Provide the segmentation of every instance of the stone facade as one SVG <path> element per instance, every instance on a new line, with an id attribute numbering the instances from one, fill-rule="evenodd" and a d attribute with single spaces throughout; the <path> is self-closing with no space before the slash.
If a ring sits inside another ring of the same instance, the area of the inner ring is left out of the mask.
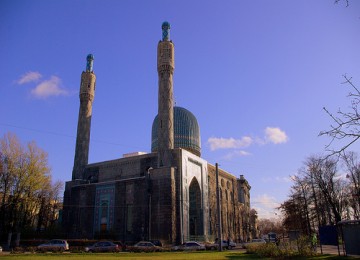
<path id="1" fill-rule="evenodd" d="M 158 145 L 155 152 L 144 154 L 127 154 L 122 158 L 103 162 L 88 164 L 91 111 L 95 88 L 95 75 L 92 70 L 92 62 L 87 64 L 87 70 L 82 75 L 80 91 L 80 107 L 76 148 L 72 180 L 66 183 L 64 195 L 63 225 L 69 238 L 109 238 L 126 241 L 136 242 L 140 240 L 160 240 L 165 243 L 178 244 L 188 240 L 214 241 L 219 235 L 216 228 L 218 223 L 216 191 L 216 168 L 200 157 L 200 133 L 196 118 L 186 109 L 175 110 L 181 112 L 179 118 L 184 126 L 178 132 L 182 142 L 177 142 L 185 147 L 174 147 L 174 130 L 172 76 L 174 68 L 174 45 L 169 39 L 169 32 L 165 30 L 170 28 L 169 23 L 163 23 L 163 39 L 158 46 L 159 102 L 157 129 Z M 249 239 L 250 186 L 242 175 L 239 179 L 219 168 L 219 185 L 222 229 L 221 238 L 239 241 Z"/>
<path id="2" fill-rule="evenodd" d="M 249 235 L 246 229 L 249 224 L 249 216 L 250 208 L 245 205 L 239 198 L 244 197 L 248 197 L 250 193 L 250 185 L 240 189 L 240 180 L 231 174 L 219 168 L 219 182 L 220 196 L 221 214 L 222 234 L 222 238 L 229 238 L 235 241 L 247 241 L 249 236 Z M 218 221 L 216 199 L 216 181 L 215 166 L 208 164 L 209 194 L 209 206 L 210 210 L 209 215 L 209 226 L 210 234 L 217 234 L 217 229 L 216 229 Z"/>
<path id="3" fill-rule="evenodd" d="M 184 241 L 193 239 L 211 241 L 218 237 L 216 227 L 217 221 L 216 188 L 215 167 L 203 159 L 183 149 L 174 149 L 172 154 L 174 166 L 157 168 L 157 153 L 153 153 L 86 165 L 83 181 L 75 180 L 66 183 L 63 220 L 69 237 L 86 238 L 98 238 L 108 235 L 120 240 L 129 241 L 136 241 L 144 239 L 158 239 L 168 243 L 180 243 Z M 249 207 L 239 201 L 239 197 L 248 197 L 250 186 L 239 188 L 239 184 L 242 180 L 223 170 L 219 169 L 219 181 L 221 200 L 222 237 L 240 241 L 247 240 L 248 236 L 246 229 L 249 224 Z"/>

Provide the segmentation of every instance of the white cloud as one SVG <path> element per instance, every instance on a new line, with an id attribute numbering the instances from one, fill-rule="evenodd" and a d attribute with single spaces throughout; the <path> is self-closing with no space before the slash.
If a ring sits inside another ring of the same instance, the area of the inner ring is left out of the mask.
<path id="1" fill-rule="evenodd" d="M 229 153 L 223 157 L 223 159 L 228 160 L 230 160 L 234 158 L 234 157 L 238 157 L 249 156 L 251 155 L 251 153 L 241 150 L 237 150 L 235 151 L 234 151 L 230 153 Z"/>
<path id="2" fill-rule="evenodd" d="M 276 144 L 286 143 L 288 140 L 286 133 L 279 128 L 273 127 L 267 127 L 265 130 L 265 139 L 268 143 L 269 142 Z"/>
<path id="3" fill-rule="evenodd" d="M 279 210 L 275 209 L 269 209 L 261 207 L 255 207 L 251 207 L 256 210 L 258 214 L 257 214 L 259 219 L 270 219 L 276 220 L 276 219 L 280 220 L 282 216 L 282 214 Z"/>
<path id="4" fill-rule="evenodd" d="M 252 208 L 256 209 L 258 213 L 259 218 L 274 218 L 278 217 L 280 213 L 277 209 L 280 205 L 281 204 L 277 202 L 275 198 L 270 196 L 266 194 L 262 194 L 252 199 L 251 204 L 252 202 Z"/>
<path id="5" fill-rule="evenodd" d="M 275 182 L 278 183 L 287 183 L 292 182 L 291 177 L 283 177 L 277 176 L 275 177 L 265 177 L 261 178 L 262 182 L 267 183 Z"/>
<path id="6" fill-rule="evenodd" d="M 220 149 L 235 149 L 244 148 L 248 147 L 254 143 L 261 145 L 265 145 L 269 143 L 277 144 L 286 143 L 289 139 L 285 132 L 279 128 L 275 127 L 266 127 L 264 131 L 266 136 L 262 138 L 256 137 L 244 136 L 239 139 L 231 138 L 222 138 L 212 137 L 208 139 L 208 143 L 210 146 L 210 150 L 213 151 Z M 242 151 L 236 151 L 225 156 L 227 159 L 231 159 L 232 157 L 239 156 L 249 155 L 249 153 Z"/>
<path id="7" fill-rule="evenodd" d="M 35 82 L 39 80 L 42 76 L 39 72 L 35 72 L 31 71 L 21 76 L 21 77 L 15 82 L 20 85 L 31 82 Z"/>
<path id="8" fill-rule="evenodd" d="M 37 84 L 36 85 L 30 92 L 34 97 L 42 99 L 45 99 L 51 96 L 69 95 L 70 94 L 68 90 L 67 90 L 61 86 L 61 80 L 59 77 L 55 76 L 51 76 L 49 80 L 42 79 L 42 75 L 38 72 L 30 71 L 21 76 L 18 80 L 14 81 L 18 84 L 21 85 L 28 83 L 36 82 Z"/>
<path id="9" fill-rule="evenodd" d="M 44 80 L 33 89 L 31 90 L 31 94 L 37 98 L 40 98 L 44 99 L 51 96 L 67 95 L 69 94 L 67 90 L 66 90 L 61 87 L 61 80 L 59 77 L 55 76 L 50 76 L 52 77 L 48 80 Z"/>
<path id="10" fill-rule="evenodd" d="M 252 199 L 252 202 L 262 206 L 265 207 L 274 209 L 280 205 L 281 204 L 277 203 L 275 198 L 270 196 L 266 194 L 264 194 L 257 196 L 258 197 Z"/>
<path id="11" fill-rule="evenodd" d="M 209 142 L 211 151 L 218 150 L 216 149 L 221 149 L 242 148 L 247 147 L 251 145 L 253 141 L 251 137 L 247 136 L 245 136 L 240 139 L 228 138 L 219 138 L 213 137 L 208 139 L 208 144 Z"/>

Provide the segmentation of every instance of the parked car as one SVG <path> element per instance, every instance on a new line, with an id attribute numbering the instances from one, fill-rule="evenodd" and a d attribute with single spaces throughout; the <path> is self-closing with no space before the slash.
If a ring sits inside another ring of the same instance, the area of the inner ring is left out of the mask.
<path id="1" fill-rule="evenodd" d="M 269 232 L 271 233 L 268 233 L 268 239 L 267 237 L 266 241 L 274 243 L 276 243 L 277 239 L 278 241 L 277 234 L 273 232 Z"/>
<path id="2" fill-rule="evenodd" d="M 228 250 L 229 248 L 230 250 L 236 247 L 237 245 L 234 241 L 230 240 L 231 241 L 227 241 L 229 242 L 228 246 Z"/>
<path id="3" fill-rule="evenodd" d="M 118 252 L 122 249 L 121 248 L 118 244 L 116 244 L 110 241 L 101 241 L 97 242 L 91 246 L 85 247 L 85 251 L 88 252 Z"/>
<path id="4" fill-rule="evenodd" d="M 128 250 L 133 251 L 155 251 L 157 252 L 162 250 L 162 248 L 158 246 L 155 246 L 152 242 L 148 241 L 141 241 L 137 243 L 134 246 L 128 247 Z"/>
<path id="5" fill-rule="evenodd" d="M 227 241 L 228 240 L 222 240 L 222 244 L 221 244 L 223 249 L 230 249 L 230 250 L 236 247 L 236 243 L 231 240 Z M 207 244 L 206 247 L 207 250 L 218 250 L 219 244 L 216 240 L 215 242 L 211 244 Z"/>
<path id="6" fill-rule="evenodd" d="M 0 254 L 3 250 L 1 246 L 0 245 Z"/>
<path id="7" fill-rule="evenodd" d="M 48 243 L 41 244 L 36 248 L 40 251 L 59 251 L 63 252 L 64 251 L 69 250 L 69 245 L 67 241 L 65 240 L 58 239 L 54 239 L 47 242 Z"/>
<path id="8" fill-rule="evenodd" d="M 156 246 L 162 247 L 162 242 L 159 240 L 150 240 L 150 242 L 154 244 Z"/>
<path id="9" fill-rule="evenodd" d="M 206 248 L 204 244 L 194 241 L 190 241 L 186 242 L 181 245 L 172 247 L 172 250 L 176 251 L 180 251 L 185 250 L 183 251 L 192 250 L 205 250 Z"/>
<path id="10" fill-rule="evenodd" d="M 257 245 L 266 244 L 266 241 L 263 239 L 253 239 L 249 242 L 245 243 L 243 243 L 243 248 L 247 248 L 249 245 Z"/>

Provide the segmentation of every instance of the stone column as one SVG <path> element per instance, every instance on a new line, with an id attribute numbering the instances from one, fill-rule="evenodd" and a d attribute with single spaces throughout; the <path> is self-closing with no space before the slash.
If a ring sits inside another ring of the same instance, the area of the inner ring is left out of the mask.
<path id="1" fill-rule="evenodd" d="M 94 98 L 95 90 L 96 77 L 93 71 L 93 62 L 94 58 L 92 54 L 87 55 L 87 62 L 86 71 L 82 72 L 81 78 L 80 93 L 79 95 L 80 99 L 80 104 L 78 120 L 77 133 L 75 153 L 74 164 L 72 175 L 72 180 L 83 179 L 83 172 L 85 167 L 88 163 L 89 148 L 90 142 L 91 119 L 92 113 L 92 103 Z"/>
<path id="2" fill-rule="evenodd" d="M 159 42 L 157 52 L 157 59 L 158 81 L 159 86 L 158 93 L 158 159 L 158 167 L 164 167 L 162 166 L 170 167 L 172 164 L 172 156 L 171 151 L 174 147 L 174 138 L 173 105 L 173 83 L 174 61 L 174 45 L 169 39 L 170 24 L 167 22 L 162 23 L 163 36 L 162 41 Z"/>

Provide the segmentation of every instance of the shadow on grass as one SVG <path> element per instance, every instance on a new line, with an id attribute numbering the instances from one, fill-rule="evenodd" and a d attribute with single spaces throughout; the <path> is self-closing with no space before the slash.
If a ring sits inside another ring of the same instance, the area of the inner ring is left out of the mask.
<path id="1" fill-rule="evenodd" d="M 308 259 L 323 260 L 321 259 L 330 260 L 341 260 L 360 259 L 358 258 L 346 256 L 338 256 L 329 254 L 314 256 L 316 257 L 306 257 L 296 256 L 292 257 L 276 258 L 271 258 L 267 257 L 262 258 L 255 254 L 252 254 L 241 253 L 237 254 L 234 254 L 226 256 L 225 257 L 230 260 L 239 259 L 293 259 L 295 260 Z"/>
<path id="2" fill-rule="evenodd" d="M 259 256 L 255 254 L 240 253 L 238 254 L 233 254 L 226 256 L 225 255 L 226 259 L 232 259 L 230 260 L 235 259 L 257 259 L 261 258 Z M 265 259 L 271 259 L 269 258 L 262 258 Z"/>
<path id="3" fill-rule="evenodd" d="M 320 255 L 309 259 L 320 259 L 333 260 L 337 259 L 335 260 L 343 260 L 347 259 L 345 260 L 354 259 L 359 259 L 359 258 L 348 256 L 340 256 L 328 254 L 323 254 L 325 255 Z"/>

